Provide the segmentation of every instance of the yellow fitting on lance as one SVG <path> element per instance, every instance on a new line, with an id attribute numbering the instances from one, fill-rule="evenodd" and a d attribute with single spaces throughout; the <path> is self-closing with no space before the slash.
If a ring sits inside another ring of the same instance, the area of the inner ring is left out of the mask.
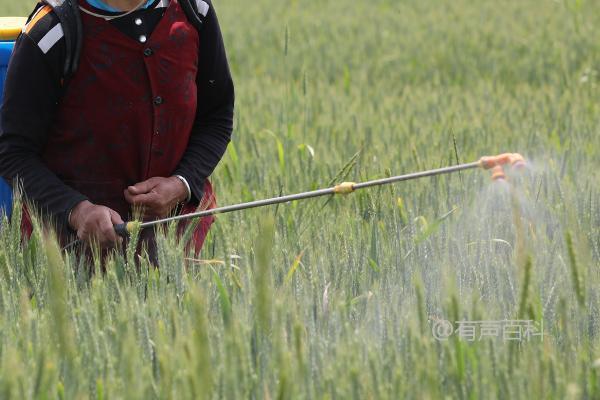
<path id="1" fill-rule="evenodd" d="M 357 183 L 353 182 L 344 182 L 340 184 L 339 184 L 334 187 L 334 193 L 339 194 L 348 194 L 353 192 L 354 190 L 354 185 Z"/>
<path id="2" fill-rule="evenodd" d="M 498 165 L 492 168 L 492 180 L 496 181 L 497 180 L 505 180 L 506 178 L 506 176 L 503 167 L 500 165 Z"/>
<path id="3" fill-rule="evenodd" d="M 141 222 L 137 221 L 126 222 L 126 229 L 129 233 L 133 233 L 135 230 L 139 229 L 139 224 L 140 226 Z"/>

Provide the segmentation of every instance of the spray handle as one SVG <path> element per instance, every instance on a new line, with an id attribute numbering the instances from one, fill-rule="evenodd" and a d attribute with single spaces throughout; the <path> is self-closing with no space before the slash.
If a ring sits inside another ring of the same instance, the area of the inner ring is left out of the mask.
<path id="1" fill-rule="evenodd" d="M 129 236 L 128 223 L 124 223 L 122 224 L 115 224 L 114 227 L 115 232 L 121 237 L 126 238 L 130 237 Z"/>

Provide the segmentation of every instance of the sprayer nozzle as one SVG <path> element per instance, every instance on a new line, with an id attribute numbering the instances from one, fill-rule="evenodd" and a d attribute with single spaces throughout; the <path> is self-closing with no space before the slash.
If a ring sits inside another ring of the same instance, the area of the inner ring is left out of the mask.
<path id="1" fill-rule="evenodd" d="M 526 162 L 524 158 L 521 154 L 517 153 L 505 153 L 495 156 L 485 156 L 481 158 L 479 162 L 481 167 L 485 169 L 492 169 L 498 166 L 510 165 L 516 169 L 521 169 L 526 167 Z"/>
<path id="2" fill-rule="evenodd" d="M 505 153 L 495 156 L 485 156 L 480 159 L 480 163 L 482 168 L 487 169 L 491 169 L 497 166 L 500 166 L 508 164 L 511 162 L 513 154 L 509 153 Z"/>
<path id="3" fill-rule="evenodd" d="M 518 153 L 514 153 L 512 154 L 511 155 L 511 166 L 516 169 L 522 169 L 526 167 L 526 162 L 523 156 Z"/>
<path id="4" fill-rule="evenodd" d="M 503 167 L 500 165 L 498 165 L 492 168 L 492 180 L 496 181 L 497 180 L 505 180 L 506 178 Z"/>

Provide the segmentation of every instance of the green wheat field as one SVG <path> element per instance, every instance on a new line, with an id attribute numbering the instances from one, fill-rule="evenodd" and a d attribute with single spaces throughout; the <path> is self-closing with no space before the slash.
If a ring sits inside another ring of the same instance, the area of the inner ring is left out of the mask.
<path id="1" fill-rule="evenodd" d="M 29 243 L 21 244 L 17 222 L 4 220 L 0 232 L 0 398 L 29 399 L 440 399 L 501 399 L 600 399 L 600 3 L 596 0 L 370 0 L 215 0 L 236 85 L 236 126 L 232 142 L 213 178 L 220 206 L 324 187 L 343 181 L 361 181 L 477 160 L 479 156 L 518 151 L 530 161 L 525 172 L 508 171 L 508 181 L 492 182 L 488 172 L 475 170 L 365 190 L 343 197 L 316 199 L 219 216 L 199 259 L 185 254 L 170 228 L 159 239 L 161 269 L 151 269 L 143 259 L 136 269 L 133 252 L 112 257 L 105 272 L 88 276 L 89 266 L 81 265 L 38 230 Z M 471 341 L 456 321 L 515 321 L 529 321 L 542 336 L 476 335 Z M 2 15 L 26 15 L 32 2 L 1 0 Z"/>

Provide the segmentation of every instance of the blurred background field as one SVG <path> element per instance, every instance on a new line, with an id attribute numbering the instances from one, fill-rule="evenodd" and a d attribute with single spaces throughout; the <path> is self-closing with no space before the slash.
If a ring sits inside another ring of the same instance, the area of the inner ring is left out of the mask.
<path id="1" fill-rule="evenodd" d="M 532 161 L 524 175 L 510 174 L 508 183 L 492 184 L 488 175 L 473 171 L 355 193 L 346 198 L 310 201 L 218 217 L 200 260 L 184 262 L 172 234 L 163 239 L 160 272 L 131 268 L 131 259 L 117 256 L 106 274 L 88 280 L 70 256 L 63 257 L 39 234 L 25 250 L 19 243 L 17 227 L 4 221 L 0 236 L 0 397 L 32 398 L 408 398 L 600 398 L 600 171 L 600 3 L 594 0 L 526 1 L 283 0 L 215 0 L 236 85 L 236 128 L 231 146 L 213 177 L 220 205 L 313 189 L 344 180 L 359 181 L 475 160 L 484 155 L 514 150 Z M 473 341 L 437 340 L 431 332 L 438 321 L 526 319 L 544 323 L 544 339 L 516 342 L 487 338 Z M 1 15 L 26 15 L 32 3 L 1 0 Z"/>

